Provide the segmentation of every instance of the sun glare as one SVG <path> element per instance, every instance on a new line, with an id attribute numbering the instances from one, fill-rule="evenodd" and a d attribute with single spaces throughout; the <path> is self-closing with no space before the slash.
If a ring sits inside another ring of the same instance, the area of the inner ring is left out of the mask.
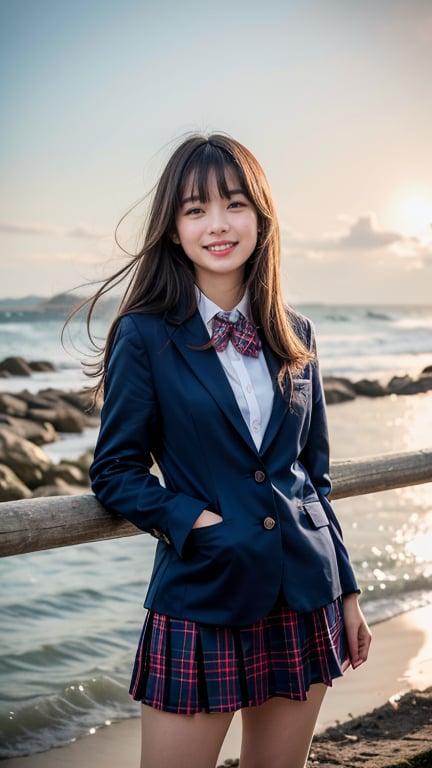
<path id="1" fill-rule="evenodd" d="M 428 197 L 420 195 L 412 195 L 401 200 L 399 205 L 398 218 L 400 227 L 405 234 L 409 236 L 421 236 L 425 237 L 432 235 L 432 196 Z"/>

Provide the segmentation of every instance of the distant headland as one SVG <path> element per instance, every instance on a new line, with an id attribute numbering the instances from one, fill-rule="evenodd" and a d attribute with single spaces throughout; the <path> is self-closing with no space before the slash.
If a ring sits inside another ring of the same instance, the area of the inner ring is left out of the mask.
<path id="1" fill-rule="evenodd" d="M 34 295 L 18 298 L 0 298 L 0 322 L 28 322 L 34 320 L 65 320 L 72 310 L 85 298 L 76 294 L 66 292 L 57 294 L 50 298 Z M 112 316 L 118 304 L 118 299 L 110 298 L 101 301 L 98 313 L 98 317 Z"/>

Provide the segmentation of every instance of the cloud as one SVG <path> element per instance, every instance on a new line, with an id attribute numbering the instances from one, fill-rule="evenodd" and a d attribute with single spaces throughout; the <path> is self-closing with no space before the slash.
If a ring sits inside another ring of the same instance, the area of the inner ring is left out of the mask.
<path id="1" fill-rule="evenodd" d="M 302 248 L 307 251 L 342 251 L 359 249 L 369 251 L 384 248 L 398 242 L 416 242 L 415 238 L 407 238 L 400 233 L 382 230 L 378 228 L 373 214 L 364 214 L 351 224 L 347 232 L 325 235 L 317 239 L 308 239 L 286 228 L 282 228 L 282 243 L 290 249 Z"/>
<path id="2" fill-rule="evenodd" d="M 52 227 L 44 227 L 37 225 L 17 225 L 5 223 L 0 223 L 0 233 L 4 234 L 40 236 L 59 234 L 59 231 Z"/>
<path id="3" fill-rule="evenodd" d="M 422 242 L 418 241 L 414 242 L 408 240 L 392 244 L 390 252 L 398 257 L 400 261 L 404 261 L 407 265 L 416 263 L 418 269 L 418 265 L 426 266 L 432 264 L 432 241 L 428 242 Z"/>
<path id="4" fill-rule="evenodd" d="M 347 248 L 352 249 L 360 248 L 366 250 L 381 248 L 407 239 L 399 233 L 381 230 L 377 228 L 374 216 L 370 214 L 361 216 L 352 224 L 347 234 L 341 236 L 333 241 L 333 248 L 344 250 Z"/>
<path id="5" fill-rule="evenodd" d="M 64 231 L 64 237 L 83 239 L 99 239 L 107 236 L 106 233 L 95 232 L 87 227 L 83 225 L 74 228 L 70 230 Z"/>
<path id="6" fill-rule="evenodd" d="M 81 253 L 76 251 L 72 252 L 61 251 L 57 251 L 53 253 L 32 253 L 29 257 L 33 262 L 40 263 L 44 262 L 55 263 L 87 264 L 92 266 L 101 264 L 101 256 L 93 253 L 83 252 Z"/>
<path id="7" fill-rule="evenodd" d="M 42 236 L 56 236 L 74 239 L 100 239 L 108 235 L 105 233 L 97 232 L 84 225 L 79 225 L 71 229 L 64 229 L 52 226 L 46 226 L 35 224 L 20 224 L 20 225 L 5 223 L 0 223 L 0 234 L 17 235 Z"/>

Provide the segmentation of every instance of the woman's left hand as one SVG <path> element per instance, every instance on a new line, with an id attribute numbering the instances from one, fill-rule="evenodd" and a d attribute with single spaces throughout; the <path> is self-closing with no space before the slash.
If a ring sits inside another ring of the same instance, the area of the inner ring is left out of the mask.
<path id="1" fill-rule="evenodd" d="M 367 623 L 359 606 L 357 593 L 353 593 L 343 597 L 343 609 L 345 628 L 351 665 L 355 669 L 365 662 L 367 659 L 372 636 Z"/>

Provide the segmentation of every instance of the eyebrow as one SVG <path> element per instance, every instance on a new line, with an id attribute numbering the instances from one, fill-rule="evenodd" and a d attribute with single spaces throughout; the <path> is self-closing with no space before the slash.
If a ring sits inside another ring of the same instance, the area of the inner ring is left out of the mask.
<path id="1" fill-rule="evenodd" d="M 188 203 L 192 202 L 199 201 L 200 199 L 199 195 L 195 195 L 193 194 L 187 197 L 186 197 L 181 200 L 181 204 L 182 206 Z M 243 189 L 239 188 L 234 188 L 236 189 L 230 189 L 228 190 L 229 198 L 237 194 L 240 194 L 245 195 L 245 193 Z"/>

